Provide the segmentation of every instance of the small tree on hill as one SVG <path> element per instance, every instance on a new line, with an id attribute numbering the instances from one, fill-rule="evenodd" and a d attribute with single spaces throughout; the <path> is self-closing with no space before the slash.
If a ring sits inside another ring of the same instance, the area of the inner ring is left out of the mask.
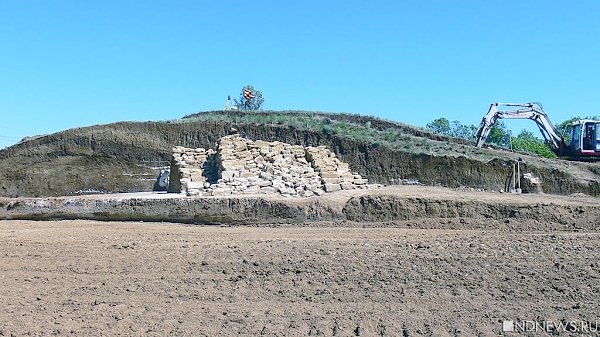
<path id="1" fill-rule="evenodd" d="M 264 100 L 261 90 L 256 90 L 253 86 L 247 85 L 242 88 L 239 99 L 234 99 L 235 106 L 240 110 L 248 111 L 257 110 L 261 110 Z"/>
<path id="2" fill-rule="evenodd" d="M 457 120 L 451 122 L 446 118 L 438 118 L 427 124 L 426 127 L 429 130 L 435 133 L 451 137 L 460 138 L 464 139 L 469 140 L 473 139 L 474 134 L 477 128 L 473 125 L 466 125 Z"/>
<path id="3" fill-rule="evenodd" d="M 513 150 L 527 152 L 539 155 L 543 157 L 550 158 L 556 158 L 556 155 L 552 151 L 550 147 L 541 139 L 537 137 L 530 131 L 523 130 L 515 137 L 511 137 L 511 145 Z"/>
<path id="4" fill-rule="evenodd" d="M 467 125 L 463 124 L 456 120 L 452 122 L 452 136 L 456 138 L 460 138 L 468 140 L 472 140 L 474 137 L 477 127 L 473 125 Z"/>
<path id="5" fill-rule="evenodd" d="M 435 133 L 448 136 L 451 136 L 451 130 L 450 121 L 446 118 L 438 118 L 427 124 L 426 127 L 429 130 Z"/>
<path id="6" fill-rule="evenodd" d="M 486 143 L 495 145 L 506 148 L 509 148 L 510 144 L 510 139 L 512 135 L 511 131 L 507 129 L 506 125 L 501 121 L 497 121 L 490 132 L 486 141 Z"/>

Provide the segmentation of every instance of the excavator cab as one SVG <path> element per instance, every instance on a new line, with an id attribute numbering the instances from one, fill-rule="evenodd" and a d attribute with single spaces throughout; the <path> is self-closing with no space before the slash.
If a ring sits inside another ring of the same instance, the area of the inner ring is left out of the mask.
<path id="1" fill-rule="evenodd" d="M 574 153 L 584 156 L 600 156 L 600 122 L 592 120 L 580 120 L 572 123 L 572 131 L 571 148 Z"/>

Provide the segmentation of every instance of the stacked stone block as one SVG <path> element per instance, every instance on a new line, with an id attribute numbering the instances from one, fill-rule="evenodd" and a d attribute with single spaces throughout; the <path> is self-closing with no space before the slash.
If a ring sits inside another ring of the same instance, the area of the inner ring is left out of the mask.
<path id="1" fill-rule="evenodd" d="M 331 192 L 341 190 L 350 190 L 358 188 L 366 188 L 368 183 L 368 179 L 363 179 L 360 174 L 351 171 L 349 165 L 336 157 L 335 153 L 323 146 L 319 146 L 317 147 L 310 147 L 306 148 L 306 157 L 307 159 L 318 173 L 325 192 Z"/>
<path id="2" fill-rule="evenodd" d="M 213 196 L 221 196 L 247 194 L 275 194 L 294 197 L 308 197 L 345 189 L 366 188 L 368 182 L 355 172 L 351 172 L 348 164 L 341 161 L 334 154 L 324 146 L 304 148 L 298 145 L 292 145 L 279 142 L 252 141 L 236 135 L 223 137 L 219 140 L 216 153 L 199 149 L 194 150 L 178 147 L 174 149 L 171 181 L 177 178 L 173 173 L 180 174 L 181 187 L 179 191 L 190 195 Z M 205 178 L 212 175 L 207 173 L 212 170 L 217 178 L 211 183 Z"/>
<path id="3" fill-rule="evenodd" d="M 203 189 L 207 181 L 203 173 L 203 168 L 209 155 L 212 154 L 213 150 L 206 150 L 202 148 L 192 149 L 178 146 L 173 149 L 168 192 L 173 193 L 186 193 L 189 195 L 197 195 L 199 191 Z"/>
<path id="4" fill-rule="evenodd" d="M 306 197 L 325 193 L 322 189 L 318 175 L 307 161 L 304 148 L 279 142 L 252 141 L 236 136 L 228 136 L 220 139 L 218 146 L 218 157 L 220 177 L 217 184 L 211 185 L 207 190 L 211 195 L 216 196 L 235 194 L 280 194 L 286 196 L 297 196 Z"/>

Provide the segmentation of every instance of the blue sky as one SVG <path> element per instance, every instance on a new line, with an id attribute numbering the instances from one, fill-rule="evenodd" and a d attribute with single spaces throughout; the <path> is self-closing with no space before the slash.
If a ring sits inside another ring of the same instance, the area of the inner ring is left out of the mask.
<path id="1" fill-rule="evenodd" d="M 161 120 L 174 119 L 191 113 L 222 108 L 227 95 L 237 96 L 244 85 L 251 84 L 264 93 L 266 109 L 282 110 L 293 109 L 361 113 L 422 126 L 439 116 L 477 125 L 492 102 L 541 102 L 553 121 L 557 123 L 576 115 L 600 115 L 598 104 L 600 69 L 600 1 L 591 0 L 565 1 L 544 0 L 470 1 L 380 0 L 226 1 L 123 1 L 7 0 L 0 3 L 0 148 L 14 143 L 24 136 L 49 133 L 69 128 L 127 120 Z M 533 122 L 509 120 L 509 127 L 517 131 L 525 127 L 535 130 Z"/>

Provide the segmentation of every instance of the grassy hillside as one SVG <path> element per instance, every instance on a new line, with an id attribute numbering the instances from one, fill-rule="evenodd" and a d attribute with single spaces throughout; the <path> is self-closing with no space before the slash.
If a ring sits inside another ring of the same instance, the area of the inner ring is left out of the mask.
<path id="1" fill-rule="evenodd" d="M 354 169 L 373 182 L 392 184 L 407 180 L 416 180 L 427 185 L 463 186 L 496 190 L 505 189 L 512 172 L 512 162 L 519 157 L 525 159 L 523 169 L 543 178 L 545 192 L 565 194 L 579 192 L 598 195 L 599 170 L 596 164 L 567 162 L 559 160 L 548 160 L 500 150 L 475 148 L 462 139 L 450 139 L 412 126 L 360 115 L 292 111 L 286 112 L 260 112 L 214 111 L 190 115 L 178 120 L 154 122 L 124 122 L 73 129 L 29 140 L 0 151 L 0 196 L 37 196 L 70 195 L 85 193 L 127 192 L 152 190 L 160 169 L 168 166 L 171 148 L 178 145 L 189 147 L 215 147 L 217 141 L 234 127 L 243 135 L 251 138 L 305 145 L 327 145 Z"/>

